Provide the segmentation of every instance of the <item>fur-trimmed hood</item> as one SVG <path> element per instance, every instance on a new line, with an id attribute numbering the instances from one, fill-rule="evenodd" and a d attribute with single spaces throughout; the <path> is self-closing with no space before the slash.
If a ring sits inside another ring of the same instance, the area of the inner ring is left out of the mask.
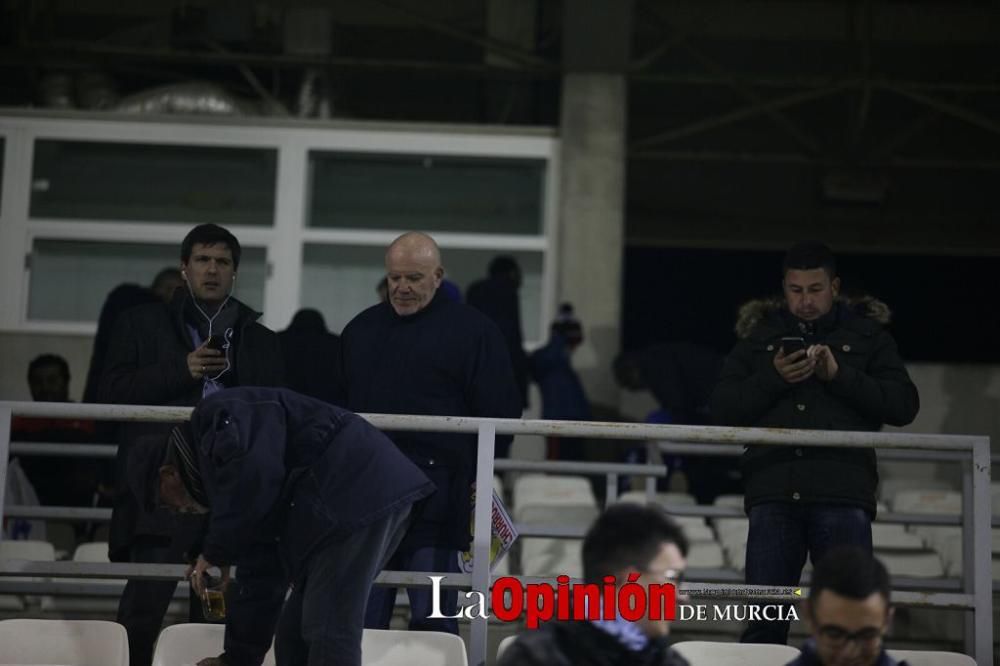
<path id="1" fill-rule="evenodd" d="M 780 295 L 768 298 L 751 300 L 745 303 L 739 308 L 735 330 L 739 339 L 747 338 L 758 324 L 768 316 L 785 308 L 785 300 Z M 854 298 L 838 297 L 836 302 L 844 305 L 859 316 L 867 318 L 883 326 L 888 325 L 891 320 L 891 311 L 885 303 L 871 296 L 862 296 Z"/>

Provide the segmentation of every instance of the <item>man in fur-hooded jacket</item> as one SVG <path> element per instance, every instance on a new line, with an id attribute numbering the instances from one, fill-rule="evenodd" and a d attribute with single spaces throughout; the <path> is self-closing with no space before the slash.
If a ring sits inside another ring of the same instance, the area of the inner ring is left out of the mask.
<path id="1" fill-rule="evenodd" d="M 883 327 L 890 321 L 888 307 L 871 297 L 851 302 L 840 298 L 834 255 L 825 245 L 809 241 L 790 248 L 784 260 L 783 300 L 750 302 L 741 309 L 737 330 L 740 340 L 726 360 L 711 401 L 712 419 L 723 425 L 821 430 L 878 431 L 884 423 L 901 427 L 913 421 L 919 409 L 919 397 L 898 353 L 895 341 Z M 856 545 L 872 551 L 871 521 L 876 511 L 877 467 L 873 449 L 834 447 L 785 447 L 749 446 L 742 459 L 749 530 L 746 554 L 746 584 L 797 586 L 808 553 L 815 564 L 829 548 L 839 545 Z M 786 643 L 789 624 L 785 622 L 751 622 L 741 640 L 756 643 Z M 802 338 L 802 349 L 792 351 L 795 340 L 783 342 L 781 338 Z"/>

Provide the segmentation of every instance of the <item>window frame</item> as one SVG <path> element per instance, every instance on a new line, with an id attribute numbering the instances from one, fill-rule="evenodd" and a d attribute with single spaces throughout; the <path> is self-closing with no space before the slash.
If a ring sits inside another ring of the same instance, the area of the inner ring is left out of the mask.
<path id="1" fill-rule="evenodd" d="M 0 331 L 12 332 L 93 335 L 96 322 L 30 320 L 27 315 L 31 281 L 30 253 L 36 239 L 71 241 L 132 242 L 178 245 L 191 223 L 30 218 L 29 213 L 34 144 L 38 139 L 271 149 L 278 151 L 273 222 L 270 226 L 227 225 L 246 247 L 264 247 L 267 264 L 262 322 L 276 331 L 286 326 L 300 306 L 305 245 L 385 246 L 405 230 L 307 227 L 310 151 L 453 157 L 536 159 L 544 161 L 542 228 L 538 234 L 496 234 L 443 232 L 427 229 L 442 247 L 446 264 L 448 250 L 478 249 L 539 252 L 542 258 L 541 322 L 549 321 L 554 313 L 557 268 L 558 142 L 553 129 L 339 121 L 334 122 L 257 118 L 181 118 L 143 117 L 108 113 L 0 111 L 0 135 L 4 140 L 4 170 L 0 193 L 0 278 L 5 287 L 0 292 Z"/>

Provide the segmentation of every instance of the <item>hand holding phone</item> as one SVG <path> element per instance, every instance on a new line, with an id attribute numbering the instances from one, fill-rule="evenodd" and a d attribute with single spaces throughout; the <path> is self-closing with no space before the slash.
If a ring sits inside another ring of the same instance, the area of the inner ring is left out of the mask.
<path id="1" fill-rule="evenodd" d="M 206 347 L 210 349 L 214 349 L 219 351 L 223 351 L 226 343 L 224 336 L 218 335 L 211 335 L 206 342 Z"/>
<path id="2" fill-rule="evenodd" d="M 781 348 L 784 356 L 790 356 L 796 352 L 806 350 L 806 345 L 803 337 L 781 337 Z"/>
<path id="3" fill-rule="evenodd" d="M 782 337 L 781 342 L 781 350 L 774 356 L 773 364 L 777 372 L 786 382 L 794 384 L 805 380 L 812 376 L 815 370 L 815 359 L 807 356 L 805 340 L 801 337 Z"/>

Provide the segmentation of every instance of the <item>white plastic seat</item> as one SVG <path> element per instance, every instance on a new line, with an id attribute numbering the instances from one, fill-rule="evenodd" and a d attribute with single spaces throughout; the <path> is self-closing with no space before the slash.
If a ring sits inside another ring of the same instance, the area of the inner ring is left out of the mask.
<path id="1" fill-rule="evenodd" d="M 590 483 L 586 477 L 536 474 L 527 474 L 518 478 L 514 485 L 513 496 L 515 507 L 519 504 L 526 503 L 546 503 L 563 504 L 588 503 L 596 506 L 596 501 Z"/>
<path id="2" fill-rule="evenodd" d="M 706 525 L 683 527 L 683 531 L 689 542 L 696 542 L 715 541 L 716 537 L 715 533 L 711 528 Z"/>
<path id="3" fill-rule="evenodd" d="M 960 514 L 962 510 L 962 497 L 960 492 L 951 490 L 929 489 L 914 489 L 910 490 L 902 490 L 896 493 L 890 504 L 894 512 L 905 513 L 922 513 L 956 515 Z"/>
<path id="4" fill-rule="evenodd" d="M 744 496 L 736 494 L 724 494 L 716 497 L 713 503 L 715 506 L 726 507 L 732 507 L 742 509 L 744 508 Z"/>
<path id="5" fill-rule="evenodd" d="M 875 556 L 880 559 L 887 569 L 895 577 L 909 577 L 926 578 L 943 577 L 945 572 L 941 558 L 936 552 L 929 551 L 917 552 L 908 552 L 876 551 Z"/>
<path id="6" fill-rule="evenodd" d="M 2 540 L 0 544 L 0 560 L 21 560 L 50 562 L 55 561 L 55 550 L 53 545 L 46 541 L 20 540 Z M 25 609 L 27 603 L 39 600 L 33 595 L 0 595 L 0 610 L 20 611 Z M 40 582 L 45 580 L 44 578 L 32 577 L 3 577 L 4 580 L 16 580 L 22 582 Z"/>
<path id="7" fill-rule="evenodd" d="M 161 631 L 156 642 L 153 658 L 153 666 L 193 666 L 203 658 L 217 656 L 222 653 L 225 633 L 225 624 L 182 623 L 169 626 Z M 275 662 L 273 645 L 265 657 L 263 666 L 274 666 Z"/>
<path id="8" fill-rule="evenodd" d="M 589 526 L 598 515 L 599 510 L 589 482 L 583 477 L 552 476 L 542 475 L 526 475 L 517 480 L 514 487 L 514 499 L 513 516 L 516 522 L 539 525 L 549 524 Z"/>
<path id="9" fill-rule="evenodd" d="M 732 568 L 739 571 L 745 570 L 746 552 L 745 544 L 734 544 L 723 546 L 728 564 Z"/>
<path id="10" fill-rule="evenodd" d="M 749 520 L 745 518 L 717 518 L 714 522 L 714 526 L 720 542 L 725 545 L 734 545 L 740 543 L 744 544 L 747 542 L 749 533 Z"/>
<path id="11" fill-rule="evenodd" d="M 920 536 L 906 531 L 903 525 L 897 524 L 876 522 L 871 524 L 873 545 L 877 549 L 888 549 L 912 551 L 925 549 L 924 543 Z"/>
<path id="12" fill-rule="evenodd" d="M 528 576 L 554 576 L 565 574 L 573 578 L 579 578 L 583 577 L 582 552 L 582 540 L 576 539 L 532 538 L 519 539 L 521 546 L 521 564 L 522 574 Z"/>
<path id="13" fill-rule="evenodd" d="M 976 666 L 974 659 L 964 654 L 951 652 L 934 651 L 904 650 L 888 649 L 887 654 L 897 661 L 905 661 L 911 666 Z"/>
<path id="14" fill-rule="evenodd" d="M 796 658 L 801 652 L 797 649 L 786 645 L 729 643 L 701 641 L 685 641 L 674 644 L 673 648 L 693 666 L 771 666 L 785 664 Z"/>
<path id="15" fill-rule="evenodd" d="M 699 568 L 721 568 L 725 566 L 725 559 L 722 547 L 717 542 L 694 542 L 690 544 L 688 553 L 686 558 L 689 566 Z"/>
<path id="16" fill-rule="evenodd" d="M 415 664 L 422 666 L 468 666 L 465 644 L 461 638 L 452 634 L 439 632 L 364 629 L 362 641 L 362 666 L 411 666 Z"/>
<path id="17" fill-rule="evenodd" d="M 939 479 L 935 479 L 925 478 L 915 479 L 909 476 L 898 476 L 896 477 L 884 478 L 880 481 L 878 489 L 878 497 L 883 500 L 891 502 L 899 492 L 911 489 L 918 485 L 920 492 L 925 491 L 954 490 L 954 487 L 949 482 Z"/>
<path id="18" fill-rule="evenodd" d="M 496 658 L 496 663 L 498 663 L 503 655 L 513 642 L 517 640 L 518 636 L 514 635 L 512 636 L 508 636 L 501 640 L 498 646 Z"/>
<path id="19" fill-rule="evenodd" d="M 118 596 L 98 596 L 84 597 L 48 596 L 42 599 L 41 609 L 48 613 L 85 612 L 116 613 L 121 592 L 124 588 L 126 581 L 122 579 L 90 579 L 60 578 L 59 582 L 70 583 L 82 583 L 90 585 L 99 585 L 118 590 Z M 92 542 L 81 544 L 77 547 L 73 554 L 72 560 L 77 562 L 108 563 L 108 542 Z"/>
<path id="20" fill-rule="evenodd" d="M 687 493 L 675 492 L 658 492 L 653 494 L 652 501 L 657 504 L 664 505 L 672 505 L 689 506 L 696 505 L 696 499 L 691 495 Z M 647 504 L 647 495 L 645 491 L 637 490 L 633 490 L 622 494 L 616 500 L 620 502 L 629 502 L 641 504 Z"/>
<path id="21" fill-rule="evenodd" d="M 90 620 L 18 619 L 0 621 L 0 664 L 41 665 L 59 664 L 77 666 L 128 666 L 129 660 L 127 636 L 124 626 L 114 622 Z"/>

